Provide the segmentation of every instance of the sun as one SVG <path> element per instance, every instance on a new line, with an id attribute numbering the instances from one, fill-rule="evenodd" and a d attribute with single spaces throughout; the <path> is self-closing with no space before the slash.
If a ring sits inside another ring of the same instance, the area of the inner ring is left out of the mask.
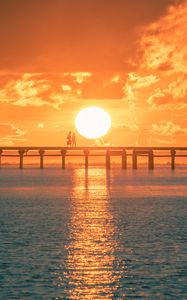
<path id="1" fill-rule="evenodd" d="M 103 136 L 108 132 L 111 127 L 111 120 L 110 116 L 107 111 L 99 107 L 93 106 L 81 110 L 77 115 L 75 121 L 75 125 L 77 130 L 80 134 L 86 138 L 91 139 L 95 139 L 99 138 Z"/>

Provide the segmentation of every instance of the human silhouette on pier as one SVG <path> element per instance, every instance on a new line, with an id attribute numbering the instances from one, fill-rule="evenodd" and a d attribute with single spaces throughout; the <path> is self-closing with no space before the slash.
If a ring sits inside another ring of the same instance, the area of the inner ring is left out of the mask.
<path id="1" fill-rule="evenodd" d="M 70 130 L 67 136 L 67 147 L 71 147 L 72 141 L 72 135 Z"/>
<path id="2" fill-rule="evenodd" d="M 74 132 L 73 131 L 71 138 L 71 145 L 72 147 L 76 147 L 76 136 Z"/>

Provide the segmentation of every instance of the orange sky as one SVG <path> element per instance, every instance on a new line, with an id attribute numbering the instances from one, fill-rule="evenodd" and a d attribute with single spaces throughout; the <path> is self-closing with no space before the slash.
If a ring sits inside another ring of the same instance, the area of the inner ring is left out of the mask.
<path id="1" fill-rule="evenodd" d="M 81 108 L 92 105 L 97 105 L 103 107 L 110 113 L 112 120 L 112 129 L 102 140 L 96 141 L 86 140 L 77 134 L 78 145 L 88 145 L 99 144 L 103 145 L 154 146 L 176 145 L 186 146 L 187 126 L 187 1 L 165 0 L 133 0 L 129 1 L 119 0 L 26 0 L 0 0 L 0 34 L 1 38 L 0 57 L 0 145 L 65 145 L 67 132 L 74 129 L 74 118 Z"/>

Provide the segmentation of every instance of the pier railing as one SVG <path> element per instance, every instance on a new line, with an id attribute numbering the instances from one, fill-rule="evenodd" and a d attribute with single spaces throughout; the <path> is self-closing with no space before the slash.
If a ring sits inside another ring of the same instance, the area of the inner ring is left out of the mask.
<path id="1" fill-rule="evenodd" d="M 59 147 L 0 147 L 0 168 L 2 165 L 4 157 L 18 157 L 19 161 L 19 167 L 21 170 L 24 166 L 24 157 L 35 157 L 39 158 L 39 166 L 42 170 L 44 167 L 44 157 L 61 157 L 61 166 L 64 170 L 66 166 L 66 157 L 72 156 L 79 157 L 84 157 L 85 162 L 84 165 L 87 170 L 89 166 L 89 157 L 93 156 L 98 157 L 105 157 L 105 161 L 106 169 L 111 169 L 111 157 L 116 156 L 121 157 L 121 165 L 122 169 L 126 169 L 129 161 L 128 157 L 130 157 L 132 164 L 133 169 L 138 169 L 138 157 L 143 156 L 147 158 L 148 162 L 148 168 L 153 171 L 154 167 L 154 161 L 156 157 L 164 158 L 169 158 L 171 165 L 171 169 L 175 169 L 177 157 L 187 157 L 187 147 L 126 147 L 124 146 L 120 147 Z"/>

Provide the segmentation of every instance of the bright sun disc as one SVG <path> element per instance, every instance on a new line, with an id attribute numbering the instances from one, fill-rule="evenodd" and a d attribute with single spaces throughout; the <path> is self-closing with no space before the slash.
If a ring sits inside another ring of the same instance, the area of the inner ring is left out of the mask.
<path id="1" fill-rule="evenodd" d="M 109 130 L 111 126 L 111 120 L 110 116 L 105 110 L 98 107 L 92 106 L 94 107 L 88 107 L 84 109 L 81 110 L 77 115 L 75 121 L 75 125 L 78 132 L 83 136 L 90 139 L 94 139 L 99 138 L 105 135 Z"/>

